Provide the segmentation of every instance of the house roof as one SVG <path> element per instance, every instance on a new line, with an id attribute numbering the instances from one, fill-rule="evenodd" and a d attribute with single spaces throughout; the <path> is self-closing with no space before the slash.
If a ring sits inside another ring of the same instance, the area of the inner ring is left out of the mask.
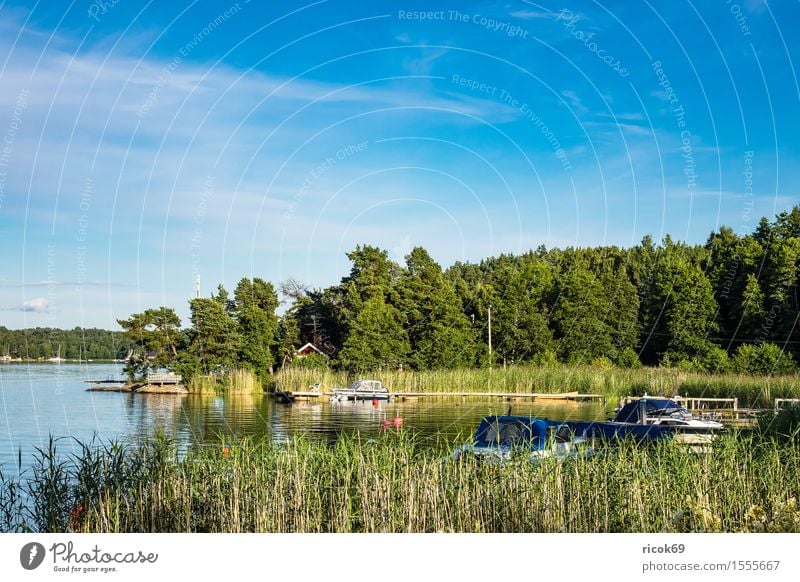
<path id="1" fill-rule="evenodd" d="M 295 352 L 299 355 L 306 355 L 312 350 L 317 353 L 326 357 L 328 356 L 313 344 L 310 341 L 300 348 Z"/>

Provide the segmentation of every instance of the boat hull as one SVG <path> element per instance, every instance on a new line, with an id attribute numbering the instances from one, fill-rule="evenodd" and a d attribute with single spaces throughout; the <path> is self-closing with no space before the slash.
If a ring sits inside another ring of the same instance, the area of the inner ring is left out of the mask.
<path id="1" fill-rule="evenodd" d="M 334 390 L 333 393 L 335 399 L 342 401 L 369 401 L 374 400 L 387 401 L 391 398 L 390 394 L 381 392 L 372 393 L 364 392 L 338 391 Z"/>
<path id="2" fill-rule="evenodd" d="M 626 423 L 613 421 L 602 422 L 567 421 L 562 424 L 569 427 L 575 435 L 587 438 L 601 439 L 609 441 L 613 440 L 630 439 L 640 442 L 650 442 L 673 439 L 679 442 L 709 444 L 719 432 L 717 427 L 682 426 L 655 424 Z"/>

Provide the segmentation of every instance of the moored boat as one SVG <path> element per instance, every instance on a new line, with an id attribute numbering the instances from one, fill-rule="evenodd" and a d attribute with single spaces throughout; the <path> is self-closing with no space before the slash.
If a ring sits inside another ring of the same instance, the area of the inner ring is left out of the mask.
<path id="1" fill-rule="evenodd" d="M 505 415 L 507 416 L 488 416 L 482 419 L 474 435 L 471 443 L 460 446 L 451 455 L 452 460 L 457 461 L 466 456 L 472 456 L 482 462 L 493 464 L 502 465 L 516 458 L 526 459 L 533 463 L 539 463 L 547 459 L 565 460 L 570 458 L 587 457 L 594 453 L 586 438 L 575 436 L 573 431 L 563 423 L 541 418 Z"/>
<path id="2" fill-rule="evenodd" d="M 631 438 L 640 442 L 673 439 L 677 442 L 692 445 L 709 445 L 723 428 L 722 424 L 713 420 L 698 418 L 691 414 L 687 409 L 671 399 L 646 396 L 628 403 L 617 410 L 616 417 L 612 421 L 600 422 L 570 421 L 566 423 L 578 434 L 587 438 L 601 438 L 605 440 L 613 440 Z"/>
<path id="3" fill-rule="evenodd" d="M 390 400 L 391 395 L 388 389 L 380 381 L 374 380 L 359 380 L 354 382 L 347 388 L 335 388 L 331 391 L 333 395 L 331 399 L 335 401 L 352 401 L 375 400 Z"/>

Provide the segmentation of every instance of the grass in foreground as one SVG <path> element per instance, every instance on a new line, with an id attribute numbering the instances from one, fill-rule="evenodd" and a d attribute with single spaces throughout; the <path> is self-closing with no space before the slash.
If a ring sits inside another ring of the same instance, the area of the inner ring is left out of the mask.
<path id="1" fill-rule="evenodd" d="M 719 440 L 708 455 L 690 454 L 673 444 L 645 447 L 624 444 L 594 458 L 535 466 L 519 462 L 501 468 L 443 461 L 453 443 L 425 443 L 402 431 L 366 441 L 351 436 L 332 445 L 297 439 L 283 446 L 246 440 L 234 444 L 195 450 L 179 460 L 175 446 L 159 438 L 134 447 L 85 445 L 68 460 L 61 460 L 54 441 L 37 455 L 35 466 L 20 478 L 0 477 L 0 529 L 4 531 L 155 532 L 640 532 L 800 531 L 800 447 L 768 439 L 729 434 Z"/>

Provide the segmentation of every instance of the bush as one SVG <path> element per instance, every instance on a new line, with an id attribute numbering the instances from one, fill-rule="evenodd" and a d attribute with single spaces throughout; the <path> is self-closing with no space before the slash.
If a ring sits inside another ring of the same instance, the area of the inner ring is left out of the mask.
<path id="1" fill-rule="evenodd" d="M 330 361 L 325 355 L 314 353 L 307 356 L 294 358 L 289 367 L 308 370 L 328 370 Z"/>
<path id="2" fill-rule="evenodd" d="M 700 364 L 705 371 L 712 373 L 723 373 L 731 371 L 731 361 L 726 350 L 713 346 L 702 356 L 696 359 L 698 364 Z"/>
<path id="3" fill-rule="evenodd" d="M 704 368 L 697 358 L 691 359 L 682 354 L 668 353 L 664 355 L 661 364 L 662 366 L 668 368 L 673 368 L 685 372 L 695 373 L 700 372 L 705 372 Z"/>
<path id="4" fill-rule="evenodd" d="M 554 351 L 547 349 L 533 355 L 530 364 L 536 367 L 553 367 L 558 365 L 558 360 Z"/>
<path id="5" fill-rule="evenodd" d="M 684 354 L 669 353 L 665 355 L 662 361 L 663 366 L 677 369 L 683 372 L 694 373 L 725 373 L 731 371 L 731 361 L 726 351 L 716 346 L 712 346 L 703 353 L 690 358 Z"/>
<path id="6" fill-rule="evenodd" d="M 636 351 L 630 347 L 627 347 L 619 353 L 616 359 L 616 365 L 622 368 L 634 369 L 642 367 L 642 364 Z"/>
<path id="7" fill-rule="evenodd" d="M 758 345 L 744 344 L 738 348 L 733 359 L 733 367 L 736 372 L 763 375 L 782 375 L 795 373 L 798 369 L 791 355 L 786 353 L 777 345 L 770 343 L 762 343 Z"/>
<path id="8" fill-rule="evenodd" d="M 599 356 L 594 358 L 591 362 L 591 366 L 597 368 L 606 370 L 610 370 L 614 367 L 614 363 L 608 357 L 604 356 Z"/>

